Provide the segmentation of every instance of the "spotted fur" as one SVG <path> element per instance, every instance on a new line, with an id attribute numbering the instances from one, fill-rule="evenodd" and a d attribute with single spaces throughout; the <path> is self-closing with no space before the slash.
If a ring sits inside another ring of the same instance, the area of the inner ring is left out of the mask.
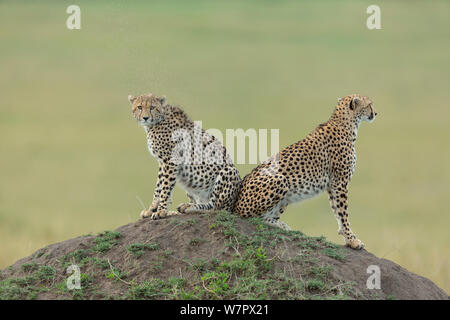
<path id="1" fill-rule="evenodd" d="M 364 96 L 353 94 L 340 99 L 329 121 L 320 125 L 304 139 L 287 147 L 278 154 L 260 165 L 244 178 L 241 189 L 233 211 L 243 217 L 260 216 L 268 223 L 286 229 L 290 228 L 278 219 L 288 204 L 314 197 L 324 191 L 328 192 L 331 206 L 339 225 L 338 233 L 343 236 L 347 245 L 355 249 L 362 249 L 364 245 L 351 230 L 348 218 L 348 185 L 353 174 L 356 162 L 355 143 L 359 126 L 362 121 L 372 122 L 377 114 L 370 99 Z"/>
<path id="2" fill-rule="evenodd" d="M 144 127 L 147 137 L 149 152 L 159 161 L 159 170 L 152 203 L 148 209 L 141 212 L 141 218 L 151 217 L 153 219 L 159 219 L 171 214 L 188 213 L 205 213 L 220 210 L 231 211 L 236 200 L 241 180 L 239 173 L 233 164 L 223 145 L 213 136 L 207 133 L 191 120 L 181 108 L 165 103 L 165 97 L 159 97 L 152 94 L 145 94 L 137 97 L 129 96 L 128 98 L 132 106 L 133 115 L 140 125 Z M 171 202 L 171 194 L 176 182 L 186 191 L 190 201 L 179 205 L 178 212 L 169 212 L 168 208 Z"/>

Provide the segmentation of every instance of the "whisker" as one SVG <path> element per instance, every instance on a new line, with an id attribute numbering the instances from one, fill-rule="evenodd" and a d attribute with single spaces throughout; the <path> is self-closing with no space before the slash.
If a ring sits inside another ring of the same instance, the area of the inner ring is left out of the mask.
<path id="1" fill-rule="evenodd" d="M 141 205 L 144 211 L 145 209 L 146 211 L 146 208 L 143 202 L 139 196 L 137 195 L 136 194 L 136 198 Z"/>

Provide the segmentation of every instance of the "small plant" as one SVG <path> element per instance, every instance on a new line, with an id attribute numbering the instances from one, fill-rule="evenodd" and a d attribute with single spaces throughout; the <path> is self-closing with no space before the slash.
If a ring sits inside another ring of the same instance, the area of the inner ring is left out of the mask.
<path id="1" fill-rule="evenodd" d="M 99 268 L 104 270 L 105 269 L 109 268 L 109 264 L 107 260 L 95 257 L 91 259 L 92 260 L 95 266 L 99 267 Z"/>
<path id="2" fill-rule="evenodd" d="M 151 270 L 156 273 L 157 273 L 163 269 L 163 261 L 157 260 L 156 261 L 152 261 L 151 264 Z"/>
<path id="3" fill-rule="evenodd" d="M 311 279 L 307 281 L 305 285 L 306 288 L 311 291 L 319 290 L 323 290 L 325 287 L 325 285 L 323 281 L 319 279 Z"/>
<path id="4" fill-rule="evenodd" d="M 316 276 L 316 278 L 324 280 L 328 277 L 329 273 L 332 271 L 332 267 L 330 266 L 322 266 L 318 267 L 312 267 L 311 269 L 312 273 Z"/>
<path id="5" fill-rule="evenodd" d="M 106 273 L 106 277 L 110 279 L 113 279 L 120 280 L 127 277 L 127 273 L 120 270 L 120 268 L 114 267 L 114 268 Z"/>
<path id="6" fill-rule="evenodd" d="M 96 252 L 104 253 L 108 251 L 118 243 L 117 239 L 121 236 L 119 232 L 105 231 L 105 232 L 98 234 L 98 235 L 95 239 L 95 241 L 96 245 L 91 249 Z"/>
<path id="7" fill-rule="evenodd" d="M 80 283 L 83 288 L 87 287 L 88 286 L 93 283 L 93 277 L 88 274 L 84 273 L 81 273 L 80 276 Z"/>
<path id="8" fill-rule="evenodd" d="M 185 293 L 184 289 L 186 285 L 186 280 L 182 278 L 171 277 L 166 281 L 159 279 L 155 279 L 153 278 L 140 284 L 131 286 L 128 292 L 127 297 L 133 299 L 178 299 L 176 298 L 190 299 L 194 298 L 194 295 L 190 293 Z"/>
<path id="9" fill-rule="evenodd" d="M 272 261 L 267 258 L 267 254 L 264 248 L 260 247 L 256 248 L 252 247 L 249 247 L 245 253 L 244 257 L 250 260 L 253 260 L 254 265 L 259 269 L 264 272 L 269 271 L 272 267 Z"/>
<path id="10" fill-rule="evenodd" d="M 190 245 L 194 246 L 198 246 L 201 243 L 206 242 L 206 240 L 198 237 L 196 237 L 192 239 L 191 238 Z"/>
<path id="11" fill-rule="evenodd" d="M 187 296 L 186 295 L 184 289 L 187 283 L 186 279 L 183 278 L 171 277 L 168 279 L 168 283 L 171 288 L 172 294 L 174 298 L 175 298 L 181 295 L 184 299 L 187 299 L 183 297 Z"/>
<path id="12" fill-rule="evenodd" d="M 254 264 L 251 263 L 251 261 L 242 259 L 243 258 L 237 258 L 227 262 L 224 262 L 219 266 L 219 270 L 227 271 L 231 273 L 231 274 L 240 275 L 248 275 L 255 274 L 256 270 Z"/>
<path id="13" fill-rule="evenodd" d="M 79 249 L 75 251 L 74 251 L 63 256 L 60 262 L 62 264 L 67 267 L 70 263 L 74 263 L 78 265 L 80 267 L 84 266 L 84 265 L 87 260 L 88 254 L 88 250 L 83 249 Z"/>
<path id="14" fill-rule="evenodd" d="M 56 269 L 50 266 L 40 266 L 35 273 L 36 278 L 41 281 L 49 281 L 53 279 L 56 273 Z"/>
<path id="15" fill-rule="evenodd" d="M 208 261 L 207 261 L 204 259 L 196 259 L 191 263 L 188 261 L 186 261 L 193 269 L 197 271 L 202 272 L 206 270 L 208 266 Z"/>
<path id="16" fill-rule="evenodd" d="M 186 220 L 187 225 L 192 226 L 198 223 L 198 219 L 194 218 L 189 218 L 191 219 Z"/>
<path id="17" fill-rule="evenodd" d="M 341 260 L 341 261 L 345 259 L 345 256 L 340 248 L 336 248 L 330 247 L 322 250 L 323 253 L 328 256 L 337 260 Z"/>
<path id="18" fill-rule="evenodd" d="M 160 248 L 160 247 L 159 243 L 155 242 L 151 243 L 147 243 L 147 244 L 140 243 L 136 243 L 132 244 L 127 247 L 127 251 L 133 254 L 137 257 L 139 257 L 143 255 L 146 249 L 147 250 L 156 250 Z"/>
<path id="19" fill-rule="evenodd" d="M 24 272 L 28 272 L 35 271 L 38 267 L 36 262 L 31 262 L 33 263 L 26 263 L 21 266 L 21 270 Z"/>
<path id="20" fill-rule="evenodd" d="M 229 286 L 227 283 L 228 279 L 228 274 L 223 272 L 208 272 L 201 277 L 201 280 L 204 284 L 208 291 L 216 295 L 217 296 L 219 296 L 223 294 L 228 290 Z"/>

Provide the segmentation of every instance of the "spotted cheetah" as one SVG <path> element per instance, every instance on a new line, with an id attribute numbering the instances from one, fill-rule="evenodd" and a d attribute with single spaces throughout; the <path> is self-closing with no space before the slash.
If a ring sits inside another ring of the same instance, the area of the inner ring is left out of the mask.
<path id="1" fill-rule="evenodd" d="M 288 204 L 301 201 L 317 195 L 326 190 L 329 195 L 329 200 L 339 226 L 338 233 L 344 237 L 347 245 L 354 249 L 362 249 L 364 245 L 351 230 L 347 210 L 347 203 L 348 185 L 351 179 L 356 164 L 355 143 L 359 126 L 362 121 L 372 122 L 377 114 L 371 100 L 364 96 L 353 94 L 340 99 L 330 119 L 316 128 L 304 139 L 289 146 L 257 167 L 243 179 L 242 187 L 235 205 L 233 212 L 245 217 L 254 216 L 261 216 L 265 222 L 285 229 L 290 228 L 278 219 Z"/>
<path id="2" fill-rule="evenodd" d="M 203 213 L 220 210 L 231 211 L 237 196 L 241 180 L 239 173 L 233 164 L 223 145 L 213 136 L 204 131 L 200 126 L 192 121 L 180 107 L 167 104 L 165 97 L 161 97 L 151 94 L 145 94 L 137 97 L 129 95 L 128 99 L 131 104 L 133 116 L 144 129 L 147 135 L 148 151 L 159 161 L 159 168 L 156 186 L 152 202 L 148 210 L 141 211 L 141 218 L 151 217 L 151 219 L 157 219 L 176 214 Z M 171 201 L 171 194 L 177 181 L 187 193 L 191 202 L 181 204 L 177 207 L 178 212 L 167 211 Z"/>

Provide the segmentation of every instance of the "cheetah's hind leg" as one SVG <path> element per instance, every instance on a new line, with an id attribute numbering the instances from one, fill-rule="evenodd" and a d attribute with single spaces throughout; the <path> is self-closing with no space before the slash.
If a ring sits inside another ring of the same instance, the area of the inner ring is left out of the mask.
<path id="1" fill-rule="evenodd" d="M 182 204 L 178 205 L 177 210 L 179 213 L 186 213 L 185 210 L 190 207 L 196 204 L 195 198 L 191 195 L 192 194 L 187 193 L 186 194 L 190 201 L 187 203 L 180 203 Z"/>
<path id="2" fill-rule="evenodd" d="M 184 214 L 193 214 L 210 213 L 213 211 L 214 207 L 214 203 L 216 198 L 215 194 L 215 190 L 214 189 L 209 200 L 207 203 L 196 203 L 192 196 L 188 195 L 192 202 L 188 203 L 183 203 L 179 205 L 177 209 L 179 213 Z"/>
<path id="3" fill-rule="evenodd" d="M 278 227 L 284 230 L 288 231 L 292 230 L 287 224 L 281 221 L 280 221 L 279 217 L 275 217 L 277 218 L 263 218 L 263 221 L 267 224 L 273 226 Z"/>
<path id="4" fill-rule="evenodd" d="M 186 204 L 180 205 L 178 209 L 180 213 L 185 214 L 194 214 L 211 213 L 215 211 L 213 206 L 211 202 L 204 204 Z"/>
<path id="5" fill-rule="evenodd" d="M 216 179 L 208 200 L 207 203 L 200 203 L 181 205 L 178 209 L 180 213 L 185 214 L 196 214 L 209 213 L 213 213 L 221 209 L 222 209 L 222 204 L 224 195 L 222 194 L 224 189 L 225 182 L 223 169 L 219 174 Z"/>
<path id="6" fill-rule="evenodd" d="M 280 216 L 284 211 L 286 206 L 284 204 L 284 206 L 279 203 L 262 215 L 262 220 L 267 224 L 273 226 L 278 227 L 287 231 L 290 231 L 291 229 L 287 224 L 281 221 L 280 220 Z"/>

